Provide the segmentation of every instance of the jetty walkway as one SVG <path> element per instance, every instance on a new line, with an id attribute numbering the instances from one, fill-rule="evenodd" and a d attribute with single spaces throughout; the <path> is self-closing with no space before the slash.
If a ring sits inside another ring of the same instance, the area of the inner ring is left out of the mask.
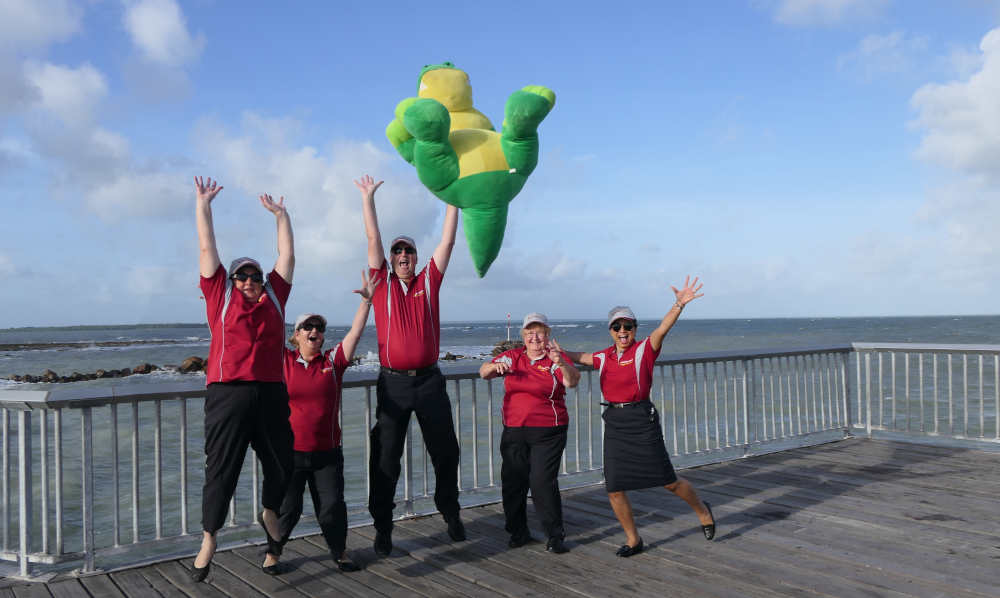
<path id="1" fill-rule="evenodd" d="M 163 596 L 168 597 L 436 596 L 579 597 L 632 596 L 946 596 L 954 598 L 1000 596 L 1000 452 L 855 438 L 688 469 L 682 473 L 712 505 L 720 530 L 714 542 L 706 542 L 689 507 L 665 491 L 654 489 L 630 493 L 647 551 L 626 560 L 613 555 L 623 538 L 600 485 L 563 492 L 569 554 L 547 554 L 541 541 L 510 551 L 499 504 L 464 509 L 469 540 L 452 544 L 437 515 L 398 522 L 391 558 L 378 559 L 371 549 L 374 531 L 370 525 L 349 530 L 348 549 L 365 570 L 347 575 L 336 570 L 320 535 L 290 541 L 283 558 L 293 570 L 276 578 L 260 572 L 258 546 L 218 552 L 206 584 L 189 582 L 190 558 L 104 574 L 54 579 L 46 583 L 2 582 L 1 597 Z"/>

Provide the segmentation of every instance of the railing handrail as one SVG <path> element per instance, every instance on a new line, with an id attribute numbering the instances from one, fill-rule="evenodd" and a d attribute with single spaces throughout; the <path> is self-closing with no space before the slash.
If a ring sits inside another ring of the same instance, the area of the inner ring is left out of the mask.
<path id="1" fill-rule="evenodd" d="M 1000 352 L 1000 345 L 990 344 L 948 344 L 926 343 L 884 343 L 862 342 L 853 342 L 850 346 L 855 351 L 872 351 L 876 350 L 899 351 L 914 353 L 942 353 L 946 352 L 959 353 L 993 353 Z"/>
<path id="2" fill-rule="evenodd" d="M 102 406 L 112 404 L 203 397 L 205 392 L 205 383 L 200 380 L 166 382 L 157 384 L 155 390 L 145 390 L 135 385 L 118 385 L 56 388 L 45 390 L 0 390 L 0 406 L 15 410 L 69 407 L 77 408 Z M 784 357 L 822 353 L 850 353 L 853 347 L 870 345 L 865 343 L 808 346 L 786 349 L 774 349 L 738 350 L 686 353 L 663 355 L 656 361 L 656 366 L 661 366 Z M 360 371 L 348 369 L 343 380 L 343 388 L 361 388 L 372 385 L 378 377 L 378 371 Z M 478 379 L 481 360 L 454 368 L 444 376 L 449 380 L 461 380 Z M 949 347 L 983 347 L 979 345 L 945 345 Z M 578 366 L 581 371 L 593 370 L 586 366 Z M 891 344 L 878 344 L 877 348 L 883 348 Z M 1000 351 L 1000 346 L 994 346 L 996 351 Z"/>

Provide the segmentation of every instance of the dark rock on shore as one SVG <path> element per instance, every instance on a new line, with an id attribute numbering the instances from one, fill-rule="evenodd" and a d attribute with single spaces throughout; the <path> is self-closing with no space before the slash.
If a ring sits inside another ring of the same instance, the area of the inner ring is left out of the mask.
<path id="1" fill-rule="evenodd" d="M 154 364 L 146 363 L 138 365 L 134 368 L 126 368 L 109 370 L 99 369 L 92 373 L 86 373 L 74 372 L 67 376 L 62 376 L 51 370 L 47 370 L 39 376 L 29 375 L 10 375 L 7 379 L 15 382 L 36 383 L 64 383 L 109 378 L 125 377 L 134 374 L 146 374 L 163 369 L 185 373 L 203 371 L 205 361 L 202 357 L 193 356 L 186 359 L 181 366 L 166 366 L 162 368 Z"/>
<path id="2" fill-rule="evenodd" d="M 464 358 L 466 356 L 460 355 L 456 355 L 449 352 L 445 352 L 447 353 L 439 359 L 441 360 L 448 361 L 452 361 Z"/>
<path id="3" fill-rule="evenodd" d="M 184 360 L 179 367 L 179 371 L 183 373 L 189 373 L 203 370 L 205 366 L 205 361 L 202 357 L 193 356 Z"/>
<path id="4" fill-rule="evenodd" d="M 495 357 L 509 350 L 523 347 L 524 345 L 522 340 L 505 340 L 497 343 L 491 353 L 492 356 Z"/>

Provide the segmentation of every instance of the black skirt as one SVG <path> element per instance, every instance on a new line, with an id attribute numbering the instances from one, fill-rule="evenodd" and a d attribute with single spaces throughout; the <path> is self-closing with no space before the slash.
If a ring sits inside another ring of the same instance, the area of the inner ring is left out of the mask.
<path id="1" fill-rule="evenodd" d="M 669 485 L 678 480 L 664 444 L 659 415 L 652 403 L 647 400 L 621 408 L 607 407 L 602 416 L 605 422 L 604 445 L 604 471 L 607 491 L 612 492 L 641 489 Z"/>

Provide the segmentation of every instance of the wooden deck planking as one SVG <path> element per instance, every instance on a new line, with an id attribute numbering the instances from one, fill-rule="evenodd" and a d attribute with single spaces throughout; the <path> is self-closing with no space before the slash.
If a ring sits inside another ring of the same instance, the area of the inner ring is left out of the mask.
<path id="1" fill-rule="evenodd" d="M 261 548 L 247 547 L 218 553 L 206 584 L 189 582 L 190 558 L 129 570 L 39 584 L 2 580 L 0 596 L 60 597 L 95 596 L 243 597 L 364 596 L 554 597 L 583 598 L 623 594 L 745 597 L 902 596 L 971 598 L 1000 597 L 1000 525 L 996 496 L 1000 489 L 1000 453 L 876 440 L 850 440 L 681 471 L 712 506 L 720 528 L 715 542 L 704 542 L 696 516 L 685 503 L 662 488 L 629 493 L 647 552 L 627 560 L 613 555 L 624 539 L 601 486 L 566 491 L 562 497 L 569 554 L 548 554 L 533 511 L 529 506 L 529 524 L 538 541 L 510 551 L 501 507 L 497 504 L 463 510 L 469 541 L 451 543 L 440 515 L 399 522 L 393 534 L 394 550 L 390 558 L 378 559 L 370 548 L 375 534 L 371 526 L 352 529 L 348 535 L 348 550 L 364 571 L 346 574 L 339 571 L 320 535 L 290 541 L 283 556 L 291 571 L 275 578 L 260 572 Z"/>

